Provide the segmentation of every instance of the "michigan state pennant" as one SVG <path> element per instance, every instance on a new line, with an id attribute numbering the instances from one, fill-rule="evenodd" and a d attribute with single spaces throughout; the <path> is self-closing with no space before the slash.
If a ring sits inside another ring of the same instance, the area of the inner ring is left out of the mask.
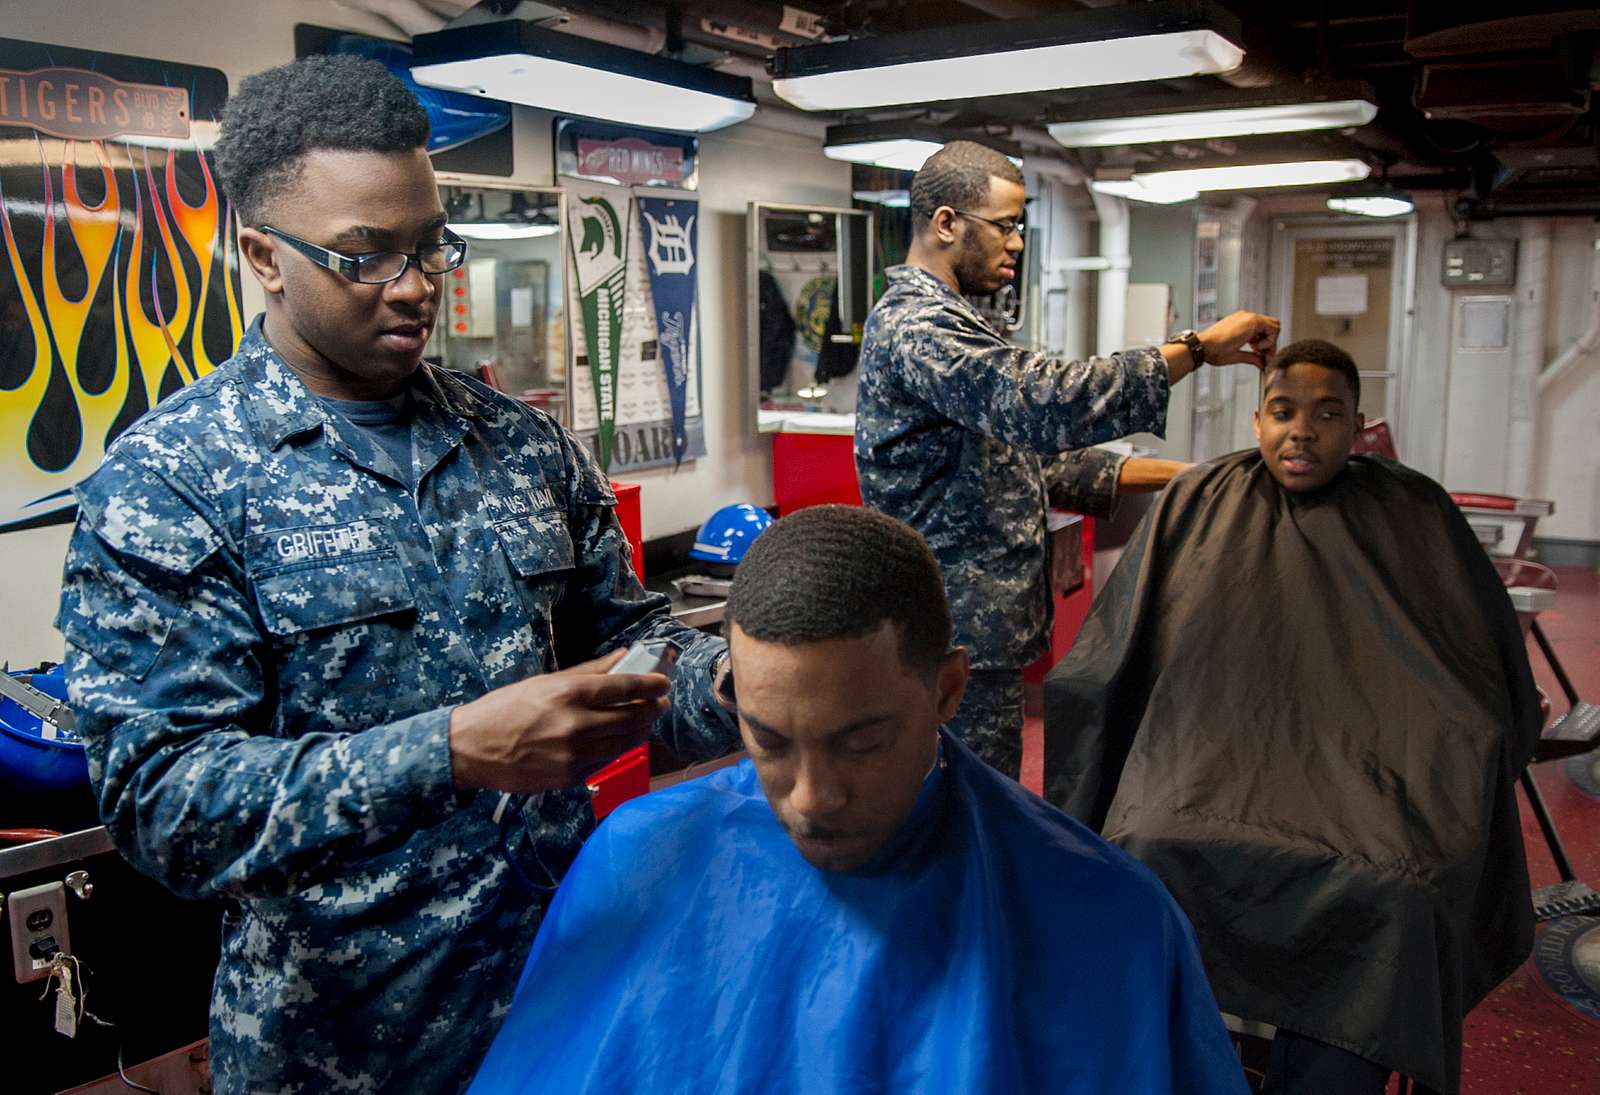
<path id="1" fill-rule="evenodd" d="M 570 179 L 564 181 L 570 198 L 568 224 L 581 307 L 587 356 L 593 380 L 598 420 L 598 458 L 603 471 L 609 468 L 615 432 L 628 231 L 632 214 L 632 194 L 625 188 Z"/>
<path id="2" fill-rule="evenodd" d="M 652 196 L 637 194 L 643 233 L 647 246 L 648 270 L 662 363 L 670 400 L 675 465 L 682 463 L 688 446 L 686 427 L 686 395 L 691 366 L 691 336 L 696 299 L 697 201 L 689 198 Z"/>

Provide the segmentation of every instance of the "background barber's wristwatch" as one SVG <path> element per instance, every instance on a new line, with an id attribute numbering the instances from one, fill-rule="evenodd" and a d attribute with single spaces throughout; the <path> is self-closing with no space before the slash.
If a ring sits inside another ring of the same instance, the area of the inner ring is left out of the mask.
<path id="1" fill-rule="evenodd" d="M 1164 344 L 1181 344 L 1186 347 L 1190 355 L 1193 367 L 1196 371 L 1205 364 L 1205 347 L 1197 332 L 1192 329 L 1185 329 L 1169 337 Z"/>

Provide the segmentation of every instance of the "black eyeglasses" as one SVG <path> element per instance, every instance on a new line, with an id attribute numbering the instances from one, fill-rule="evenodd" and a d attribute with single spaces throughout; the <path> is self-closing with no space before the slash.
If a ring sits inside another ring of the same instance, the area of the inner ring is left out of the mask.
<path id="1" fill-rule="evenodd" d="M 1002 236 L 1007 238 L 1013 234 L 1021 237 L 1025 230 L 1024 220 L 1020 219 L 1011 219 L 997 220 L 965 211 L 953 209 L 956 214 L 978 220 L 988 224 L 1000 230 Z"/>
<path id="2" fill-rule="evenodd" d="M 316 263 L 336 272 L 351 281 L 366 284 L 383 284 L 400 279 L 414 262 L 424 274 L 437 275 L 444 274 L 461 266 L 466 259 L 467 243 L 447 228 L 440 229 L 440 239 L 424 246 L 412 253 L 381 251 L 351 256 L 330 250 L 267 225 L 260 225 L 259 230 L 288 244 Z"/>

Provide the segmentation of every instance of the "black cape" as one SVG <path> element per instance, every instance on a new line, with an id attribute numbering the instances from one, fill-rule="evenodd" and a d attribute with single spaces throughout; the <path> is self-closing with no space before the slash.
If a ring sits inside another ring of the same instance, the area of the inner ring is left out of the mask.
<path id="1" fill-rule="evenodd" d="M 1533 919 L 1514 787 L 1535 746 L 1542 719 L 1519 625 L 1492 564 L 1447 494 L 1427 477 L 1383 458 L 1356 455 L 1333 483 L 1303 496 L 1281 489 L 1254 450 L 1225 457 L 1178 477 L 1145 517 L 1096 602 L 1071 652 L 1046 679 L 1045 796 L 1155 869 L 1193 922 L 1213 988 L 1224 1011 L 1322 1039 L 1449 1093 L 1459 1089 L 1461 1018 L 1530 953 Z"/>

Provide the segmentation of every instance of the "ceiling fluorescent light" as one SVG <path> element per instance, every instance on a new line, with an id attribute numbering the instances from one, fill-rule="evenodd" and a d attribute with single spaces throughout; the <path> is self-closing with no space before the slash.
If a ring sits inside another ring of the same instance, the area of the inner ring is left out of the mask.
<path id="1" fill-rule="evenodd" d="M 1065 147 L 1103 147 L 1175 141 L 1215 139 L 1360 126 L 1372 120 L 1377 106 L 1364 100 L 1345 100 L 1327 103 L 1250 107 L 1173 113 L 1136 118 L 1109 118 L 1090 121 L 1050 123 L 1048 129 L 1052 136 Z"/>
<path id="2" fill-rule="evenodd" d="M 1371 169 L 1363 160 L 1338 159 L 1255 164 L 1233 164 L 1222 166 L 1133 173 L 1131 177 L 1094 179 L 1089 185 L 1100 192 L 1146 202 L 1169 204 L 1194 199 L 1200 192 L 1356 182 L 1366 178 Z"/>
<path id="3" fill-rule="evenodd" d="M 1134 180 L 1159 190 L 1180 190 L 1211 191 L 1325 184 L 1359 181 L 1370 175 L 1370 165 L 1358 159 L 1336 159 L 1258 164 L 1236 164 L 1213 167 L 1190 168 L 1134 174 Z"/>
<path id="4" fill-rule="evenodd" d="M 825 145 L 823 151 L 827 157 L 837 160 L 905 171 L 917 171 L 930 156 L 942 147 L 941 143 L 907 138 L 855 142 L 845 145 Z"/>
<path id="5" fill-rule="evenodd" d="M 1198 190 L 1176 187 L 1160 187 L 1131 179 L 1098 179 L 1090 182 L 1091 188 L 1104 194 L 1155 204 L 1174 204 L 1198 198 Z"/>
<path id="6" fill-rule="evenodd" d="M 1390 217 L 1406 215 L 1414 211 L 1414 201 L 1410 193 L 1383 182 L 1335 190 L 1329 196 L 1326 203 L 1330 210 L 1342 213 L 1374 217 Z"/>
<path id="7" fill-rule="evenodd" d="M 471 25 L 415 36 L 411 72 L 419 84 L 534 106 L 561 114 L 596 118 L 626 125 L 686 132 L 706 132 L 744 121 L 755 112 L 751 80 L 539 27 L 528 22 L 512 20 Z"/>
<path id="8" fill-rule="evenodd" d="M 824 154 L 832 159 L 897 170 L 918 171 L 929 157 L 946 143 L 955 140 L 970 140 L 1000 152 L 1020 167 L 1022 163 L 1022 148 L 1013 142 L 982 134 L 977 135 L 945 130 L 925 123 L 888 121 L 847 124 L 827 127 L 824 140 Z"/>
<path id="9" fill-rule="evenodd" d="M 1371 121 L 1377 113 L 1373 92 L 1363 84 L 1344 84 L 1320 90 L 1310 87 L 1284 92 L 1244 89 L 1200 96 L 1171 95 L 1089 105 L 1054 115 L 1048 126 L 1050 134 L 1066 147 L 1103 147 L 1175 141 L 1216 139 L 1361 126 Z"/>
<path id="10" fill-rule="evenodd" d="M 1343 198 L 1331 197 L 1327 200 L 1327 207 L 1333 211 L 1364 216 L 1381 217 L 1390 217 L 1410 214 L 1414 209 L 1414 203 L 1409 199 L 1385 196 L 1368 196 Z"/>
<path id="11" fill-rule="evenodd" d="M 792 105 L 807 110 L 844 110 L 1116 84 L 1226 72 L 1238 67 L 1244 58 L 1238 21 L 1209 0 L 1159 0 L 1155 2 L 1019 20 L 1005 20 L 778 50 L 771 61 L 774 93 Z"/>

